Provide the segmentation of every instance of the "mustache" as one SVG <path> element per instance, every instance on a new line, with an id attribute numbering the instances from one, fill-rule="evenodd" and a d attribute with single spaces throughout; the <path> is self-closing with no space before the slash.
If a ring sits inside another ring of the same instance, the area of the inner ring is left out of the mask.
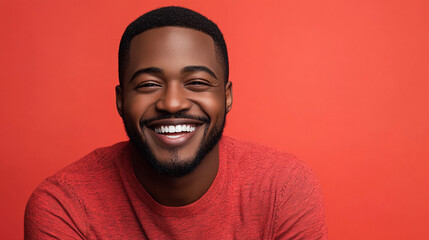
<path id="1" fill-rule="evenodd" d="M 206 116 L 196 116 L 188 114 L 187 114 L 184 112 L 179 112 L 171 114 L 168 113 L 151 118 L 147 119 L 142 119 L 139 121 L 140 127 L 142 127 L 154 121 L 165 119 L 179 118 L 183 118 L 196 120 L 208 124 L 210 123 L 210 118 Z"/>

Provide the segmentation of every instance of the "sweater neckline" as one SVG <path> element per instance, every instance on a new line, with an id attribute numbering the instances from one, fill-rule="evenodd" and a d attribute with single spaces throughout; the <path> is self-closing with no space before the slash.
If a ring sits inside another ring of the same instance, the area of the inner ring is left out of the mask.
<path id="1" fill-rule="evenodd" d="M 225 175 L 227 164 L 226 164 L 228 156 L 227 149 L 228 144 L 223 143 L 228 140 L 223 136 L 219 143 L 219 165 L 217 174 L 212 184 L 203 196 L 196 201 L 190 204 L 184 206 L 174 207 L 162 205 L 155 201 L 140 183 L 137 178 L 134 172 L 131 159 L 131 151 L 132 145 L 129 141 L 124 150 L 124 165 L 125 174 L 130 184 L 129 184 L 131 192 L 135 192 L 143 205 L 159 215 L 173 217 L 181 217 L 193 215 L 211 206 L 213 201 L 217 199 L 221 193 L 225 182 Z"/>

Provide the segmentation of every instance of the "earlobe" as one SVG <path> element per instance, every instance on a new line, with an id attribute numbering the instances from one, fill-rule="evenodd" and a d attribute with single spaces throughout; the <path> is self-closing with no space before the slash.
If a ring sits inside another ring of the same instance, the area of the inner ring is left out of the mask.
<path id="1" fill-rule="evenodd" d="M 116 105 L 118 113 L 122 118 L 123 116 L 123 90 L 121 85 L 117 85 L 115 88 L 116 96 Z"/>
<path id="2" fill-rule="evenodd" d="M 226 111 L 227 113 L 231 110 L 232 106 L 233 99 L 232 86 L 232 82 L 228 81 L 226 84 L 225 89 L 225 95 L 226 107 Z"/>

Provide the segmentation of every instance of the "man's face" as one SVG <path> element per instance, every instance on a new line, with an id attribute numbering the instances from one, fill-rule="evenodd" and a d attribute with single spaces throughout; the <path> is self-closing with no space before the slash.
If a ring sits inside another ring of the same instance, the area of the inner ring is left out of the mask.
<path id="1" fill-rule="evenodd" d="M 214 42 L 209 35 L 189 28 L 171 27 L 163 27 L 146 31 L 133 38 L 130 45 L 129 64 L 123 77 L 122 88 L 117 86 L 117 104 L 118 110 L 123 119 L 127 133 L 134 145 L 137 146 L 156 171 L 169 176 L 182 176 L 192 171 L 199 163 L 216 145 L 221 137 L 224 126 L 226 113 L 230 110 L 232 102 L 231 82 L 225 85 L 222 65 L 217 56 Z"/>

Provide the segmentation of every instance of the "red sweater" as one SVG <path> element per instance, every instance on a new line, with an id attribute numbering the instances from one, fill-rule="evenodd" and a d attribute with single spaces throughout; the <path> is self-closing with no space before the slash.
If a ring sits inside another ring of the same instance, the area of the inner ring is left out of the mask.
<path id="1" fill-rule="evenodd" d="M 189 205 L 181 207 L 169 207 L 157 204 L 139 183 L 133 172 L 130 157 L 130 143 L 126 142 L 104 148 L 98 149 L 42 182 L 29 199 L 25 216 L 25 239 L 205 239 L 327 239 L 322 198 L 319 184 L 309 169 L 301 162 L 291 155 L 282 153 L 260 146 L 223 137 L 220 143 L 220 160 L 218 173 L 211 187 L 199 200 Z"/>

